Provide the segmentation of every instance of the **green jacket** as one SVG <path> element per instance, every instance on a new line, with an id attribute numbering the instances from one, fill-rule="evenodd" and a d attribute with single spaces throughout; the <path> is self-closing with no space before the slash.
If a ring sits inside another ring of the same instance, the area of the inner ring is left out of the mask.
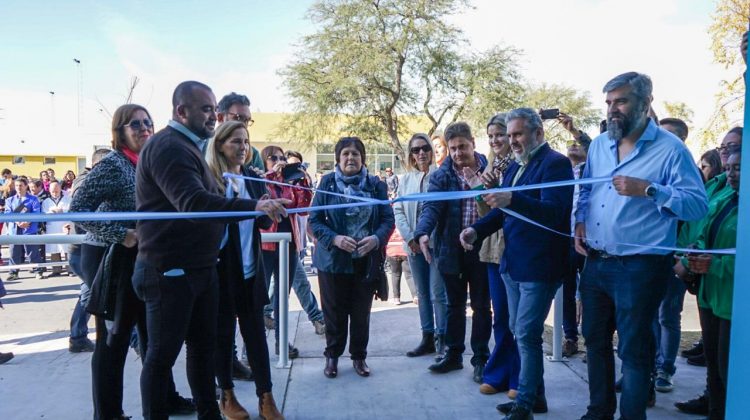
<path id="1" fill-rule="evenodd" d="M 715 255 L 708 272 L 703 277 L 697 298 L 699 307 L 711 309 L 714 315 L 731 321 L 735 262 L 735 255 Z M 733 199 L 735 192 L 727 185 L 718 191 L 714 199 L 709 201 L 709 209 L 700 233 L 697 237 L 695 243 L 698 249 L 705 249 L 711 225 L 724 208 Z M 738 210 L 734 208 L 728 214 L 721 223 L 718 229 L 712 248 L 717 249 L 732 248 L 736 247 L 737 223 Z"/>
<path id="2" fill-rule="evenodd" d="M 726 173 L 722 173 L 705 183 L 706 192 L 709 203 L 709 214 L 711 214 L 712 202 L 725 200 L 727 196 L 731 196 L 734 192 L 731 187 L 727 184 L 727 178 Z M 709 219 L 708 216 L 698 220 L 683 223 L 679 231 L 677 242 L 677 247 L 683 248 L 687 248 L 695 245 L 699 235 L 703 232 L 705 225 Z M 687 259 L 683 258 L 683 265 L 687 268 Z"/>

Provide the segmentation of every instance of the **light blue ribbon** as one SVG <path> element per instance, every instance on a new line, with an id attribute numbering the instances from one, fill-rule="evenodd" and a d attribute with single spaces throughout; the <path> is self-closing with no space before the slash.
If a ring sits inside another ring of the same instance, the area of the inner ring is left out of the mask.
<path id="1" fill-rule="evenodd" d="M 314 211 L 334 210 L 360 206 L 381 205 L 390 205 L 397 202 L 420 201 L 443 201 L 472 198 L 480 195 L 504 192 L 525 191 L 529 190 L 611 182 L 612 178 L 606 177 L 578 179 L 482 190 L 475 190 L 417 193 L 398 197 L 392 200 L 383 200 L 345 195 L 340 193 L 303 187 L 260 178 L 247 177 L 234 174 L 225 173 L 224 177 L 231 178 L 246 179 L 296 188 L 302 188 L 319 193 L 342 197 L 352 200 L 359 200 L 355 202 L 322 206 L 287 209 L 288 214 L 308 213 Z M 266 213 L 255 211 L 237 211 L 235 212 L 109 212 L 46 214 L 13 213 L 0 215 L 0 223 L 27 221 L 25 222 L 84 221 L 106 222 L 115 221 L 208 219 L 215 218 L 244 218 L 262 216 Z M 501 209 L 505 213 L 538 227 L 562 236 L 571 237 L 576 236 L 551 229 L 509 209 Z M 655 249 L 677 252 L 696 253 L 696 249 L 690 249 L 626 243 L 616 243 L 627 246 L 646 246 Z M 736 248 L 728 249 L 700 250 L 701 253 L 728 255 L 736 254 Z"/>

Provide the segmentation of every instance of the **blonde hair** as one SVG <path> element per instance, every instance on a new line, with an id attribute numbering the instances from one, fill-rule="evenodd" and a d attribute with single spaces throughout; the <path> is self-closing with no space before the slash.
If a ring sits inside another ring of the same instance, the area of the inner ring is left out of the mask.
<path id="1" fill-rule="evenodd" d="M 249 133 L 245 124 L 239 121 L 226 121 L 220 125 L 216 132 L 214 137 L 209 140 L 207 147 L 206 160 L 211 171 L 219 186 L 220 192 L 226 193 L 226 182 L 223 176 L 224 173 L 229 172 L 229 166 L 225 157 L 221 151 L 221 148 L 226 141 L 229 140 L 234 131 L 241 128 L 245 130 L 249 138 Z M 247 153 L 244 165 L 249 163 L 252 157 L 252 148 Z M 229 179 L 234 183 L 236 179 Z"/>
<path id="2" fill-rule="evenodd" d="M 407 145 L 407 158 L 405 164 L 406 168 L 410 171 L 419 169 L 416 164 L 416 160 L 412 154 L 411 150 L 413 143 L 419 140 L 424 140 L 430 148 L 431 153 L 430 158 L 430 166 L 434 163 L 435 158 L 434 154 L 434 150 L 431 139 L 425 134 L 421 133 L 417 133 L 412 136 Z"/>

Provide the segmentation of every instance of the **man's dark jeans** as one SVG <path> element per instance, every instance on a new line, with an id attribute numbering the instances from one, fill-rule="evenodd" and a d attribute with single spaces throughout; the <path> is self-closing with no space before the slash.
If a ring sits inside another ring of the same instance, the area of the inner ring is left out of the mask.
<path id="1" fill-rule="evenodd" d="M 672 268 L 672 255 L 644 255 L 617 257 L 605 257 L 590 253 L 581 276 L 580 291 L 583 308 L 583 335 L 586 341 L 590 399 L 589 412 L 604 417 L 613 417 L 617 404 L 615 390 L 615 368 L 612 344 L 613 332 L 618 330 L 618 355 L 622 361 L 622 391 L 620 405 L 621 417 L 627 419 L 645 419 L 649 387 L 654 363 L 654 336 L 651 326 L 666 289 L 666 280 Z"/>
<path id="2" fill-rule="evenodd" d="M 484 365 L 489 358 L 490 354 L 488 345 L 492 330 L 492 323 L 488 277 L 486 264 L 479 261 L 478 251 L 462 252 L 459 258 L 459 275 L 442 273 L 445 283 L 448 304 L 447 309 L 447 323 L 446 336 L 447 356 L 461 359 L 465 348 L 467 285 L 469 289 L 470 305 L 473 311 L 470 343 L 474 354 L 471 360 L 472 365 Z"/>
<path id="3" fill-rule="evenodd" d="M 196 269 L 186 269 L 174 276 L 169 276 L 142 260 L 137 260 L 133 277 L 133 286 L 139 298 L 145 301 L 148 336 L 148 348 L 141 376 L 141 391 L 144 418 L 151 420 L 168 418 L 167 405 L 170 373 L 184 342 L 186 343 L 187 377 L 198 411 L 198 418 L 220 418 L 215 398 L 214 375 L 214 352 L 216 344 L 218 301 L 218 278 L 215 266 Z"/>
<path id="4" fill-rule="evenodd" d="M 577 253 L 571 244 L 570 251 L 569 267 L 563 279 L 563 328 L 565 340 L 566 339 L 578 342 L 578 331 L 577 312 L 576 297 L 578 290 L 578 278 L 579 274 L 583 269 L 585 257 Z"/>

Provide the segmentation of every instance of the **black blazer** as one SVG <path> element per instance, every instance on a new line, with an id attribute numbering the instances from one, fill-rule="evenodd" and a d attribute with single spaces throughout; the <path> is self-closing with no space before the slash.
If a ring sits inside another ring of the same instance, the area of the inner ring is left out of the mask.
<path id="1" fill-rule="evenodd" d="M 229 300 L 233 306 L 232 312 L 236 314 L 241 311 L 247 311 L 251 308 L 258 309 L 269 303 L 267 288 L 265 282 L 265 278 L 261 248 L 261 240 L 260 229 L 268 229 L 273 221 L 267 216 L 256 217 L 253 232 L 253 254 L 255 255 L 256 271 L 254 278 L 249 281 L 244 280 L 240 232 L 238 222 L 228 223 L 229 236 L 227 244 L 219 253 L 219 261 L 217 268 L 221 288 L 227 292 L 231 298 Z M 258 181 L 245 180 L 245 187 L 253 199 L 258 200 L 266 193 L 266 184 Z M 259 178 L 254 171 L 242 167 L 242 175 L 253 178 Z"/>

